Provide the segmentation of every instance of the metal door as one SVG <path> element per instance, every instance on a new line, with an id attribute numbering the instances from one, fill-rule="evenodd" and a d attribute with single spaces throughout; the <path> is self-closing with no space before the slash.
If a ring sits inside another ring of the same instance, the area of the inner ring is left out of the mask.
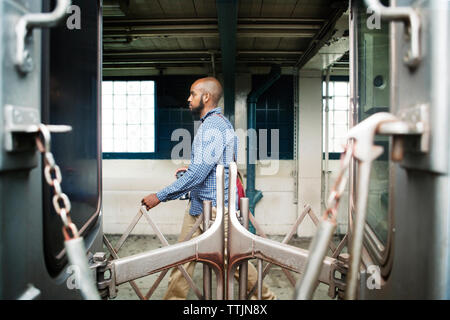
<path id="1" fill-rule="evenodd" d="M 101 156 L 99 123 L 101 67 L 101 12 L 100 1 L 78 0 L 69 1 L 11 0 L 0 0 L 0 89 L 0 225 L 1 256 L 0 269 L 0 299 L 68 299 L 81 298 L 73 279 L 75 270 L 69 268 L 64 250 L 61 220 L 52 209 L 52 195 L 45 181 L 40 153 L 35 149 L 36 125 L 40 123 L 72 126 L 72 132 L 52 134 L 52 151 L 62 172 L 62 188 L 74 204 L 70 213 L 73 220 L 85 240 L 87 251 L 95 252 L 101 249 Z M 74 27 L 66 20 L 75 14 L 80 8 L 80 28 Z M 30 18 L 21 35 L 17 26 L 24 22 L 24 17 Z"/>
<path id="2" fill-rule="evenodd" d="M 448 1 L 406 1 L 390 1 L 390 7 L 377 1 L 352 1 L 350 22 L 351 26 L 351 56 L 352 108 L 354 124 L 379 111 L 389 112 L 409 125 L 422 128 L 423 133 L 419 134 L 388 132 L 383 136 L 376 136 L 375 143 L 384 146 L 385 152 L 374 164 L 372 169 L 362 258 L 364 269 L 360 274 L 359 299 L 450 299 L 449 266 L 449 242 L 450 228 L 448 163 L 449 159 L 449 93 L 450 89 L 448 53 L 450 48 L 449 24 L 450 14 Z M 354 203 L 357 192 L 355 163 L 352 171 L 350 204 Z M 398 162 L 390 160 L 394 140 L 397 154 Z M 355 208 L 350 205 L 349 212 L 350 227 L 354 218 Z"/>

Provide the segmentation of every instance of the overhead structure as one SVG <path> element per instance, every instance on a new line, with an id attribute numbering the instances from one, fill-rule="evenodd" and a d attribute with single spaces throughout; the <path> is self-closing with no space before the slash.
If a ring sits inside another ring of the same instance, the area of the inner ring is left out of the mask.
<path id="1" fill-rule="evenodd" d="M 258 0 L 179 1 L 175 6 L 172 0 L 129 1 L 105 0 L 103 14 L 103 41 L 104 56 L 103 67 L 105 75 L 160 74 L 161 69 L 164 73 L 212 74 L 222 74 L 228 79 L 233 72 L 251 72 L 260 67 L 267 67 L 261 72 L 267 73 L 270 66 L 275 63 L 283 67 L 303 66 L 330 38 L 335 32 L 335 24 L 348 7 L 348 1 L 319 0 L 305 4 L 295 0 L 284 0 L 283 4 Z"/>

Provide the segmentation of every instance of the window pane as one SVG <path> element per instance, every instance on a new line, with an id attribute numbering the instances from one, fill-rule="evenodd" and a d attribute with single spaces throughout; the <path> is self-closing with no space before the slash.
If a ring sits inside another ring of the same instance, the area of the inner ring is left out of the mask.
<path id="1" fill-rule="evenodd" d="M 113 93 L 116 95 L 125 95 L 126 93 L 127 87 L 126 82 L 122 81 L 114 81 L 113 84 L 114 89 Z"/>
<path id="2" fill-rule="evenodd" d="M 142 125 L 141 128 L 141 137 L 144 138 L 153 138 L 154 136 L 154 126 L 152 125 Z"/>
<path id="3" fill-rule="evenodd" d="M 154 152 L 155 148 L 155 85 L 154 81 L 104 81 L 102 84 L 103 88 L 102 97 L 102 114 L 103 152 Z"/>
<path id="4" fill-rule="evenodd" d="M 102 98 L 102 108 L 113 108 L 113 96 L 111 95 L 103 95 Z"/>
<path id="5" fill-rule="evenodd" d="M 126 95 L 115 95 L 113 99 L 114 103 L 114 109 L 122 109 L 126 108 Z"/>
<path id="6" fill-rule="evenodd" d="M 342 81 L 330 81 L 329 86 L 329 137 L 330 141 L 329 146 L 329 152 L 342 152 L 342 148 L 339 143 L 336 142 L 336 138 L 342 138 L 346 136 L 348 129 L 349 96 L 349 87 L 348 82 Z M 324 114 L 323 121 L 323 127 L 326 123 L 326 119 Z M 323 83 L 324 89 L 326 85 L 325 80 Z M 323 138 L 325 142 L 325 135 Z"/>
<path id="7" fill-rule="evenodd" d="M 154 152 L 154 139 L 142 139 L 141 142 L 141 152 Z"/>
<path id="8" fill-rule="evenodd" d="M 115 125 L 114 128 L 114 139 L 125 139 L 126 137 L 126 125 Z"/>
<path id="9" fill-rule="evenodd" d="M 128 139 L 132 139 L 139 140 L 141 136 L 141 134 L 140 125 L 128 125 L 128 130 L 127 137 Z"/>
<path id="10" fill-rule="evenodd" d="M 349 98 L 347 97 L 334 97 L 334 108 L 337 110 L 348 110 L 349 108 Z"/>
<path id="11" fill-rule="evenodd" d="M 343 81 L 337 81 L 335 82 L 334 83 L 334 95 L 337 96 L 348 96 L 348 83 Z"/>
<path id="12" fill-rule="evenodd" d="M 141 81 L 141 94 L 148 94 L 153 95 L 154 93 L 154 81 Z"/>
<path id="13" fill-rule="evenodd" d="M 127 114 L 126 109 L 118 109 L 114 110 L 114 123 L 117 124 L 125 124 L 127 120 Z"/>
<path id="14" fill-rule="evenodd" d="M 126 139 L 114 139 L 114 152 L 126 152 Z"/>
<path id="15" fill-rule="evenodd" d="M 133 95 L 141 94 L 140 93 L 140 81 L 128 81 L 127 84 L 127 93 Z"/>
<path id="16" fill-rule="evenodd" d="M 102 152 L 112 152 L 113 150 L 113 139 L 105 138 L 103 138 L 102 141 Z"/>
<path id="17" fill-rule="evenodd" d="M 111 95 L 113 92 L 113 82 L 111 81 L 103 81 L 102 84 L 102 95 Z"/>
<path id="18" fill-rule="evenodd" d="M 154 109 L 142 109 L 141 112 L 141 123 L 146 124 L 150 124 L 154 123 Z"/>
<path id="19" fill-rule="evenodd" d="M 144 108 L 154 108 L 154 96 L 152 95 L 142 95 L 141 98 L 141 107 Z"/>
<path id="20" fill-rule="evenodd" d="M 102 123 L 105 124 L 112 124 L 113 122 L 113 109 L 103 109 L 102 112 Z"/>
<path id="21" fill-rule="evenodd" d="M 141 99 L 140 95 L 128 95 L 127 98 L 127 108 L 140 108 L 141 100 Z"/>
<path id="22" fill-rule="evenodd" d="M 335 130 L 334 135 L 335 133 L 335 138 L 345 138 L 347 134 L 347 126 L 345 125 L 335 125 Z"/>
<path id="23" fill-rule="evenodd" d="M 335 111 L 334 114 L 334 123 L 337 124 L 347 125 L 347 111 Z"/>
<path id="24" fill-rule="evenodd" d="M 130 152 L 140 152 L 140 140 L 136 139 L 127 139 L 127 151 Z"/>
<path id="25" fill-rule="evenodd" d="M 140 110 L 138 109 L 128 109 L 127 112 L 127 122 L 129 125 L 138 124 L 141 122 L 140 115 Z"/>
<path id="26" fill-rule="evenodd" d="M 113 126 L 111 125 L 107 125 L 103 124 L 102 129 L 102 137 L 106 139 L 112 139 L 113 137 Z"/>

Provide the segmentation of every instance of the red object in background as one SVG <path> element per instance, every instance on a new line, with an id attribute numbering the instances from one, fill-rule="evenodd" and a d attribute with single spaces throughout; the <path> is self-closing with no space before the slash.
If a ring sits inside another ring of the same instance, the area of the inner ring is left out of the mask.
<path id="1" fill-rule="evenodd" d="M 238 210 L 240 210 L 240 198 L 245 197 L 245 193 L 244 189 L 240 175 L 239 173 L 236 182 L 238 193 Z"/>

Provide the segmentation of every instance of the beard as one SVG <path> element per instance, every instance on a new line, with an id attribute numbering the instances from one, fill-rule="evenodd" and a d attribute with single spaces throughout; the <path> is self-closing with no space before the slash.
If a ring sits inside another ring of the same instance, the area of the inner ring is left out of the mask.
<path id="1" fill-rule="evenodd" d="M 200 116 L 205 107 L 201 96 L 200 101 L 200 102 L 198 106 L 194 108 L 193 105 L 191 109 L 192 116 L 194 120 L 200 120 Z"/>

